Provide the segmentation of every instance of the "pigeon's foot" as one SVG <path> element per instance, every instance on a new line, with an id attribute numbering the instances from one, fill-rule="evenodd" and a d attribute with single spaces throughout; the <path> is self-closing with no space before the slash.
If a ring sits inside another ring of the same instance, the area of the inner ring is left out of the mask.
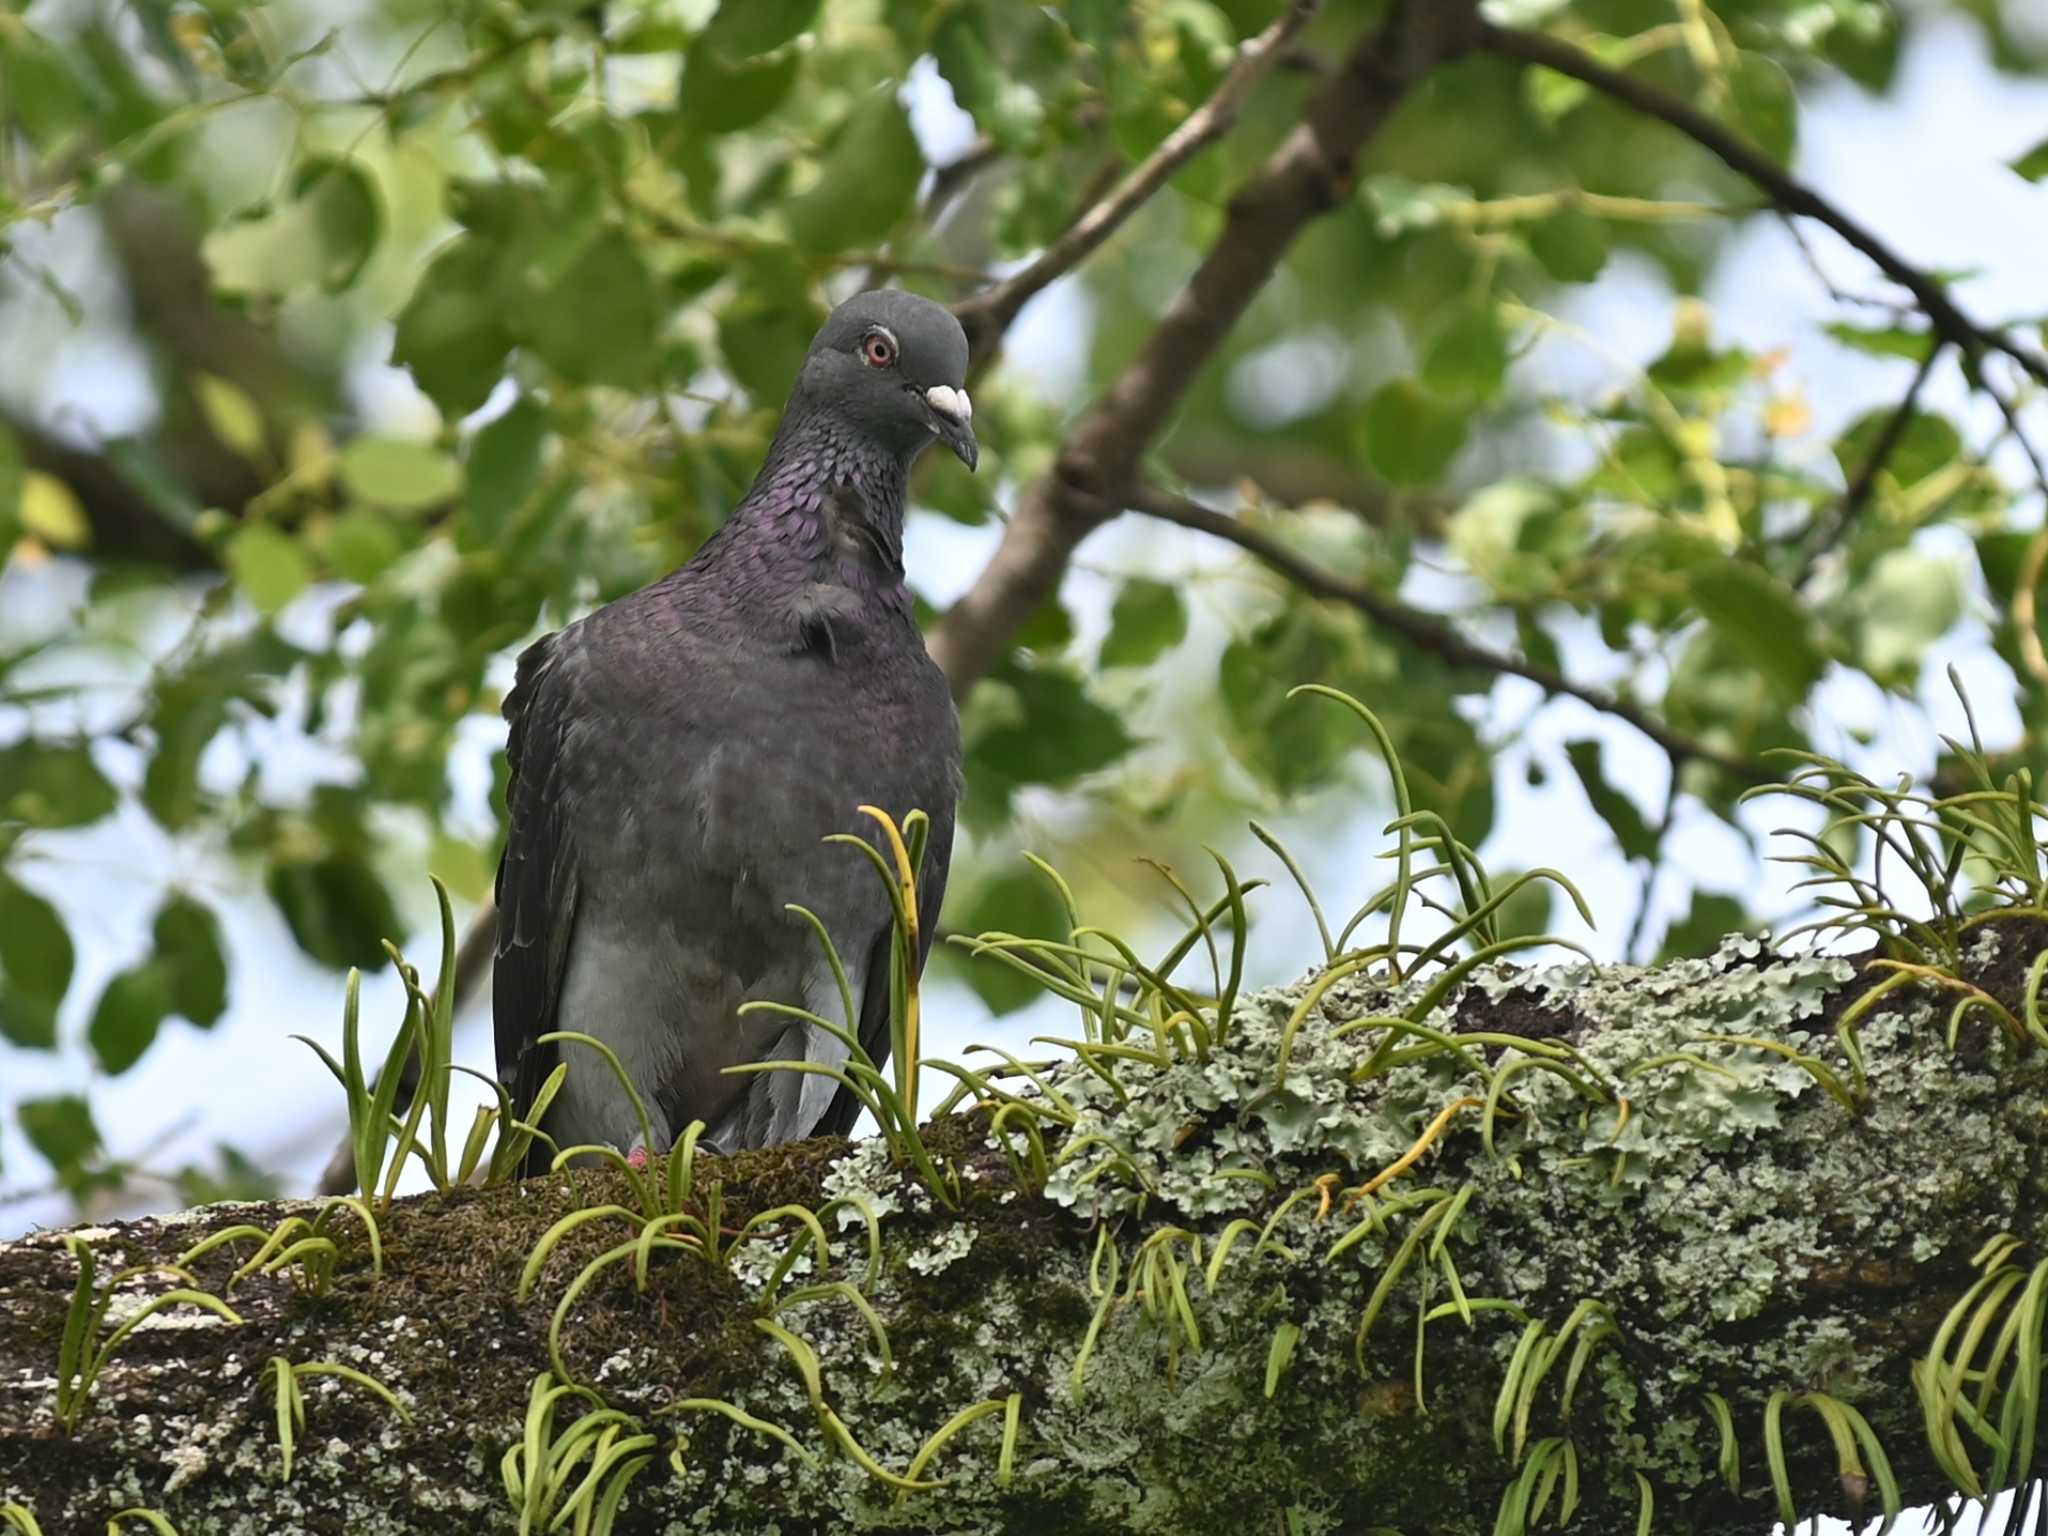
<path id="1" fill-rule="evenodd" d="M 648 1150 L 644 1144 L 636 1142 L 626 1156 L 627 1165 L 636 1170 L 643 1170 L 647 1167 L 649 1160 Z"/>

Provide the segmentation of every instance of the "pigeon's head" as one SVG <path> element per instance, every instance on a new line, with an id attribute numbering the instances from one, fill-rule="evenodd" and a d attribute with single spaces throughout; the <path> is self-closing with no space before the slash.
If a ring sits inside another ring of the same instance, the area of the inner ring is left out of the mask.
<path id="1" fill-rule="evenodd" d="M 848 299 L 833 312 L 810 345 L 795 392 L 812 411 L 828 411 L 908 460 L 936 437 L 945 442 L 971 471 L 977 463 L 978 449 L 965 382 L 969 348 L 962 327 L 947 308 L 919 296 L 896 290 L 875 290 Z"/>

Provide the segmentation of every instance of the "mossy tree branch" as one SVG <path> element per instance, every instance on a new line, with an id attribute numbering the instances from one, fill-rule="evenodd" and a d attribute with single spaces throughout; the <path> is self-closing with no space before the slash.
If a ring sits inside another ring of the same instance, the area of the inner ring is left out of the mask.
<path id="1" fill-rule="evenodd" d="M 1950 996 L 1913 983 L 1848 1014 L 1888 973 L 1841 960 L 1772 958 L 1753 941 L 1730 941 L 1715 958 L 1654 968 L 1482 969 L 1431 1005 L 1428 978 L 1391 988 L 1358 974 L 1241 999 L 1208 1059 L 1121 1057 L 1108 1077 L 1070 1060 L 1046 1079 L 1072 1114 L 1041 1187 L 1023 1136 L 997 1146 L 982 1111 L 935 1125 L 929 1142 L 965 1191 L 957 1213 L 926 1199 L 874 1143 L 811 1142 L 698 1167 L 697 1211 L 716 1184 L 728 1232 L 771 1207 L 857 1199 L 879 1216 L 881 1265 L 869 1280 L 865 1220 L 842 1207 L 827 1274 L 803 1264 L 766 1298 L 786 1238 L 747 1243 L 731 1266 L 660 1252 L 640 1293 L 629 1259 L 599 1270 L 562 1319 L 562 1364 L 654 1440 L 618 1511 L 618 1531 L 1419 1532 L 1485 1532 L 1523 1471 L 1574 1466 L 1578 1507 L 1560 1527 L 1564 1479 L 1552 1476 L 1541 1529 L 1633 1530 L 1645 1479 L 1662 1529 L 1755 1536 L 1778 1515 L 1764 1429 L 1775 1398 L 1787 1492 L 1802 1515 L 1880 1498 L 1874 1460 L 1845 1473 L 1821 1410 L 1860 1411 L 1908 1503 L 1943 1498 L 1956 1481 L 1931 1444 L 1913 1373 L 1980 1274 L 1986 1239 L 2011 1233 L 2006 1269 L 2031 1273 L 2048 1235 L 2048 1063 L 1977 1010 L 1949 1031 Z M 54 1427 L 52 1375 L 77 1266 L 56 1233 L 0 1247 L 0 1501 L 22 1499 L 51 1531 L 85 1530 L 131 1504 L 160 1509 L 183 1530 L 514 1531 L 499 1463 L 520 1440 L 554 1309 L 581 1268 L 632 1230 L 601 1216 L 565 1236 L 518 1300 L 526 1255 L 559 1217 L 623 1197 L 615 1176 L 585 1171 L 488 1191 L 403 1202 L 382 1217 L 381 1275 L 350 1216 L 329 1223 L 344 1258 L 323 1295 L 257 1275 L 231 1291 L 239 1325 L 172 1310 L 125 1340 L 71 1436 Z M 101 1268 L 168 1262 L 225 1225 L 272 1225 L 287 1211 L 238 1206 L 88 1232 Z M 1974 928 L 1964 976 L 2020 1016 L 2043 927 L 2020 916 Z M 2018 1318 L 2042 1288 L 2005 1282 L 1976 1359 L 2010 1333 L 1990 1382 L 1958 1395 L 1988 1425 L 2039 1354 Z M 410 1421 L 349 1379 L 308 1373 L 289 1483 L 277 1448 L 273 1356 L 361 1370 L 399 1395 Z M 221 1290 L 251 1242 L 195 1260 L 198 1283 Z M 1995 1458 L 1966 1423 L 1958 1444 L 1979 1477 Z M 918 1463 L 949 1419 L 988 1407 Z M 592 1407 L 561 1400 L 553 1434 Z M 130 1283 L 139 1295 L 185 1283 L 164 1275 Z M 1850 1020 L 1862 1075 L 1836 1033 Z"/>

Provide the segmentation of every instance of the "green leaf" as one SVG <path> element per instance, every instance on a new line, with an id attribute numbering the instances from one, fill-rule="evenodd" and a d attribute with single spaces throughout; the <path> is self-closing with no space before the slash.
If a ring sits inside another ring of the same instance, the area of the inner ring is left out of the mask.
<path id="1" fill-rule="evenodd" d="M 362 859 L 338 853 L 313 861 L 275 864 L 266 875 L 266 889 L 282 911 L 297 943 L 308 955 L 334 969 L 375 967 L 383 962 L 382 940 L 400 937 L 400 920 L 384 885 Z"/>
<path id="2" fill-rule="evenodd" d="M 1118 716 L 1089 697 L 1080 679 L 1063 669 L 1010 666 L 995 675 L 1014 695 L 1018 708 L 1015 717 L 979 734 L 969 749 L 979 771 L 1001 783 L 1063 785 L 1117 762 L 1135 745 Z"/>
<path id="3" fill-rule="evenodd" d="M 57 909 L 41 897 L 0 872 L 0 1036 L 24 1048 L 50 1049 L 56 1044 L 55 1015 L 70 984 L 74 966 L 74 947 Z"/>
<path id="4" fill-rule="evenodd" d="M 17 1108 L 17 1120 L 31 1145 L 62 1176 L 75 1174 L 100 1150 L 102 1143 L 87 1101 L 78 1095 L 65 1094 L 22 1101 Z"/>
<path id="5" fill-rule="evenodd" d="M 482 405 L 501 377 L 514 343 L 509 317 L 497 294 L 495 255 L 485 242 L 472 238 L 458 241 L 435 258 L 397 319 L 392 361 L 410 370 L 419 386 L 449 418 L 465 415 Z"/>
<path id="6" fill-rule="evenodd" d="M 1885 327 L 1866 327 L 1844 322 L 1833 322 L 1824 326 L 1825 333 L 1848 348 L 1871 356 L 1904 358 L 1916 362 L 1923 360 L 1934 341 L 1933 333 L 1923 330 L 1912 330 L 1897 326 Z"/>
<path id="7" fill-rule="evenodd" d="M 785 211 L 792 234 L 799 243 L 817 251 L 834 251 L 880 241 L 909 210 L 926 166 L 904 110 L 892 92 L 878 90 L 862 98 L 848 114 L 820 164 L 818 182 L 787 204 Z"/>
<path id="8" fill-rule="evenodd" d="M 305 589 L 312 575 L 305 555 L 295 538 L 266 523 L 244 524 L 229 541 L 225 552 L 226 564 L 237 586 L 257 609 L 264 614 L 276 614 Z"/>
<path id="9" fill-rule="evenodd" d="M 1414 379 L 1399 379 L 1382 386 L 1368 402 L 1364 418 L 1368 450 L 1374 465 L 1389 482 L 1400 487 L 1430 484 L 1442 475 L 1465 442 L 1469 418 L 1464 410 L 1432 394 Z"/>
<path id="10" fill-rule="evenodd" d="M 1812 636 L 1809 619 L 1788 587 L 1756 567 L 1729 559 L 1694 571 L 1689 582 L 1694 601 L 1705 620 L 1731 648 L 1790 700 L 1802 699 L 1820 679 L 1826 660 Z"/>
<path id="11" fill-rule="evenodd" d="M 1187 612 L 1178 588 L 1169 584 L 1141 577 L 1125 581 L 1112 608 L 1110 628 L 1100 650 L 1099 665 L 1104 668 L 1146 666 L 1179 643 L 1187 632 Z"/>
<path id="12" fill-rule="evenodd" d="M 4 424 L 0 424 L 0 560 L 4 560 L 22 531 L 20 509 L 24 470 L 18 438 Z"/>
<path id="13" fill-rule="evenodd" d="M 1482 302 L 1463 307 L 1437 336 L 1423 361 L 1421 382 L 1445 398 L 1460 401 L 1488 401 L 1499 395 L 1509 361 L 1507 341 L 1493 304 Z"/>
<path id="14" fill-rule="evenodd" d="M 743 59 L 774 50 L 793 40 L 812 24 L 820 8 L 820 0 L 723 0 L 703 34 L 704 41 L 726 59 Z"/>
<path id="15" fill-rule="evenodd" d="M 104 1071 L 116 1076 L 131 1068 L 147 1050 L 173 1005 L 171 967 L 151 960 L 115 975 L 108 983 L 95 1008 L 88 1031 L 90 1044 Z"/>
<path id="16" fill-rule="evenodd" d="M 12 820 L 45 830 L 86 825 L 111 813 L 117 804 L 115 791 L 96 766 L 88 748 L 82 745 L 44 745 L 30 738 L 0 749 L 0 822 Z"/>
<path id="17" fill-rule="evenodd" d="M 1965 451 L 1961 434 L 1947 418 L 1916 410 L 1887 459 L 1883 472 L 1902 488 L 1909 488 L 1950 465 Z M 1885 406 L 1860 416 L 1837 440 L 1833 450 L 1845 477 L 1853 483 L 1863 472 L 1895 409 Z"/>
<path id="18" fill-rule="evenodd" d="M 1658 960 L 1701 957 L 1713 951 L 1724 937 L 1753 928 L 1741 901 L 1725 895 L 1695 889 L 1688 913 L 1673 922 L 1664 935 Z"/>
<path id="19" fill-rule="evenodd" d="M 2011 169 L 2029 182 L 2040 182 L 2048 177 L 2048 138 L 2044 138 L 2031 149 L 2008 164 Z"/>
<path id="20" fill-rule="evenodd" d="M 361 506 L 349 509 L 325 527 L 322 538 L 322 551 L 335 573 L 348 580 L 367 586 L 393 565 L 404 553 L 404 542 L 389 516 L 371 507 Z"/>
<path id="21" fill-rule="evenodd" d="M 141 800 L 160 825 L 175 832 L 189 826 L 198 816 L 202 805 L 199 771 L 204 751 L 227 720 L 227 707 L 220 694 L 185 681 L 169 684 L 159 693 L 151 721 L 157 740 L 144 777 Z"/>
<path id="22" fill-rule="evenodd" d="M 382 435 L 364 435 L 351 440 L 341 451 L 337 469 L 345 489 L 363 501 L 396 511 L 419 512 L 445 503 L 454 497 L 460 478 L 456 464 L 446 452 L 430 444 Z"/>
<path id="23" fill-rule="evenodd" d="M 1747 135 L 1771 158 L 1782 165 L 1790 163 L 1797 141 L 1798 100 L 1790 77 L 1782 66 L 1764 54 L 1742 51 L 1728 77 L 1734 108 Z"/>
<path id="24" fill-rule="evenodd" d="M 507 410 L 478 431 L 470 448 L 464 492 L 463 533 L 472 547 L 485 548 L 495 545 L 530 499 L 539 483 L 547 421 L 545 408 L 524 395 Z"/>
<path id="25" fill-rule="evenodd" d="M 546 295 L 524 318 L 525 339 L 538 356 L 561 375 L 576 382 L 634 388 L 650 381 L 659 358 L 664 309 L 645 263 L 625 232 L 610 228 L 599 233 L 577 256 Z"/>
<path id="26" fill-rule="evenodd" d="M 63 480 L 45 471 L 30 469 L 21 475 L 17 513 L 23 530 L 51 548 L 70 550 L 84 548 L 90 541 L 90 521 L 76 492 Z"/>
<path id="27" fill-rule="evenodd" d="M 686 53 L 678 115 L 689 126 L 714 134 L 732 133 L 756 124 L 779 108 L 796 80 L 800 49 L 742 62 L 728 62 L 702 38 Z"/>
<path id="28" fill-rule="evenodd" d="M 228 974 L 219 920 L 211 909 L 186 895 L 172 894 L 158 911 L 153 927 L 154 962 L 168 969 L 173 1011 L 199 1027 L 210 1027 L 223 1015 L 227 1004 Z"/>
<path id="29" fill-rule="evenodd" d="M 1604 773 L 1602 743 L 1596 739 L 1582 739 L 1567 743 L 1566 752 L 1592 807 L 1613 833 L 1625 858 L 1654 860 L 1657 855 L 1658 838 L 1655 831 L 1646 821 L 1634 801 L 1610 783 Z"/>
<path id="30" fill-rule="evenodd" d="M 1527 226 L 1522 233 L 1532 255 L 1554 281 L 1569 283 L 1589 283 L 1599 276 L 1605 265 L 1612 245 L 1611 232 L 1606 222 L 1581 211 L 1565 211 Z"/>
<path id="31" fill-rule="evenodd" d="M 979 887 L 958 923 L 963 933 L 974 934 L 999 931 L 1030 937 L 1066 939 L 1065 910 L 1047 881 L 1034 870 L 1020 869 L 1005 873 Z M 1002 1016 L 1027 1005 L 1045 994 L 1042 988 L 1010 966 L 986 957 L 960 956 L 965 978 L 993 1015 Z"/>
<path id="32" fill-rule="evenodd" d="M 949 14 L 931 43 L 931 51 L 940 72 L 951 87 L 957 104 L 974 118 L 977 126 L 1005 149 L 1014 152 L 1024 151 L 1044 120 L 1044 110 L 1036 90 L 1012 77 L 991 49 L 987 34 L 986 12 L 961 8 Z"/>
<path id="33" fill-rule="evenodd" d="M 724 307 L 718 318 L 720 351 L 729 370 L 756 402 L 779 405 L 786 394 L 809 345 L 810 338 L 822 316 L 815 314 L 799 292 L 779 299 L 748 291 Z"/>
<path id="34" fill-rule="evenodd" d="M 94 107 L 85 83 L 61 51 L 48 40 L 27 29 L 17 18 L 4 49 L 0 49 L 0 99 L 7 100 L 9 115 L 49 159 L 76 132 L 88 124 Z"/>
<path id="35" fill-rule="evenodd" d="M 1905 686 L 1917 680 L 1928 649 L 1956 623 L 1963 613 L 1963 589 L 1952 561 L 1908 547 L 1889 551 L 1879 558 L 1853 589 L 1852 600 L 1860 618 L 1856 630 L 1858 661 L 1879 683 Z"/>
<path id="36" fill-rule="evenodd" d="M 199 372 L 192 375 L 192 385 L 208 427 L 221 444 L 245 459 L 257 459 L 266 448 L 266 430 L 261 410 L 245 390 L 231 381 L 209 373 Z"/>
<path id="37" fill-rule="evenodd" d="M 1234 755 L 1276 793 L 1290 796 L 1328 781 L 1359 741 L 1357 722 L 1341 709 L 1316 706 L 1320 701 L 1287 698 L 1287 691 L 1299 683 L 1322 681 L 1341 687 L 1359 682 L 1343 669 L 1338 640 L 1313 613 L 1298 611 L 1277 616 L 1227 646 L 1219 666 L 1218 689 L 1232 732 L 1230 746 Z"/>

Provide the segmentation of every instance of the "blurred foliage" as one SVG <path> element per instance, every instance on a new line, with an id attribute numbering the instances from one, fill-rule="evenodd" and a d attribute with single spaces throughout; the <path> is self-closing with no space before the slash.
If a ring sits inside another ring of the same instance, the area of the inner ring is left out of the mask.
<path id="1" fill-rule="evenodd" d="M 889 279 L 953 300 L 1057 234 L 1113 172 L 1147 153 L 1201 100 L 1278 0 L 529 0 L 44 0 L 0 13 L 0 259 L 11 370 L 0 426 L 0 954 L 0 1054 L 68 1050 L 102 1074 L 129 1072 L 173 1019 L 205 1030 L 227 1007 L 231 944 L 198 881 L 163 891 L 146 947 L 83 1000 L 62 900 L 67 857 L 118 817 L 148 818 L 187 862 L 228 856 L 316 962 L 370 965 L 398 931 L 391 849 L 421 849 L 460 896 L 482 897 L 496 852 L 482 808 L 450 776 L 466 726 L 493 715 L 513 647 L 684 559 L 745 489 L 809 334 L 835 297 Z M 1810 739 L 1806 700 L 1833 668 L 1910 695 L 1931 645 L 1964 617 L 1976 548 L 1998 651 L 2025 677 L 2011 606 L 2031 567 L 2019 500 L 1960 422 L 1916 414 L 1860 517 L 1832 516 L 1890 413 L 1820 443 L 1786 355 L 1726 345 L 1693 299 L 1730 229 L 1769 214 L 1698 147 L 1561 77 L 1475 56 L 1420 90 L 1373 144 L 1355 197 L 1313 227 L 1201 377 L 1156 460 L 1162 478 L 1242 493 L 1245 523 L 1388 595 L 1433 567 L 1460 574 L 1469 612 L 1554 670 L 1566 629 L 1596 627 L 1620 689 L 1714 750 L 1741 758 Z M 1226 583 L 1113 572 L 1105 632 L 1049 607 L 969 703 L 969 824 L 981 852 L 954 882 L 959 926 L 1037 933 L 1057 919 L 1006 856 L 1022 795 L 1061 792 L 1103 875 L 1138 845 L 1171 860 L 1239 807 L 1357 782 L 1356 733 L 1332 712 L 1281 708 L 1287 686 L 1319 680 L 1373 701 L 1411 767 L 1417 797 L 1477 846 L 1493 827 L 1500 732 L 1468 706 L 1494 682 L 1338 605 L 1314 605 L 1241 562 Z M 1801 97 L 1841 77 L 1882 93 L 1922 9 L 1857 0 L 1501 0 L 1500 18 L 1549 27 L 1686 97 L 1783 159 L 1796 153 Z M 1082 273 L 1092 322 L 1072 339 L 1089 390 L 1126 362 L 1221 221 L 1223 197 L 1291 127 L 1318 79 L 1383 6 L 1333 0 L 1223 143 L 1196 159 Z M 983 473 L 926 464 L 917 496 L 933 514 L 984 525 L 1046 464 L 1077 401 L 998 366 L 976 387 Z M 1627 259 L 1660 271 L 1675 296 L 1668 349 L 1641 370 L 1557 311 Z M 81 1093 L 16 1104 L 19 1129 L 75 1191 L 116 1169 Z M 67 359 L 95 346 L 135 360 L 149 404 L 117 430 L 50 411 Z M 1904 388 L 1928 342 L 1913 314 L 1832 304 L 1816 282 L 1811 336 L 1882 359 Z M 1628 857 L 1655 863 L 1664 832 L 1583 740 L 1568 762 Z M 2048 71 L 2023 0 L 1965 0 L 2004 69 Z M 1517 363 L 1550 347 L 1591 352 L 1609 380 L 1571 396 L 1533 391 Z M 1701 897 L 1671 940 L 1699 946 L 1745 917 L 1727 898 Z M 1695 758 L 1681 788 L 1726 818 L 1743 783 Z M 951 96 L 973 125 L 940 145 L 911 107 Z M 2039 758 L 2048 692 L 2028 686 L 2019 762 Z M 232 1152 L 191 1189 L 248 1188 L 256 1174 Z M 973 977 L 992 1008 L 1024 1001 L 1004 971 Z M 283 738 L 311 746 L 297 779 L 269 764 Z M 2044 147 L 2012 167 L 2041 178 Z"/>

